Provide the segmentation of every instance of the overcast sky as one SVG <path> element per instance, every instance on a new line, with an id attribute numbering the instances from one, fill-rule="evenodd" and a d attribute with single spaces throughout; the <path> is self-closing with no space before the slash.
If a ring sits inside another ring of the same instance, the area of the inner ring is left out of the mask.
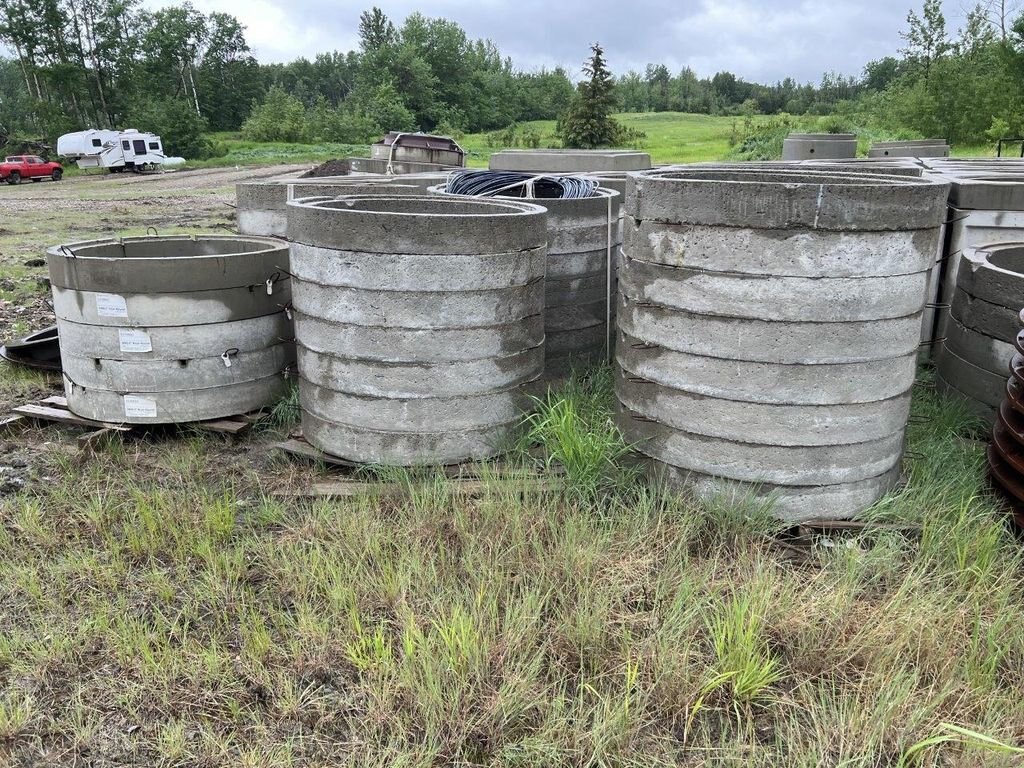
<path id="1" fill-rule="evenodd" d="M 620 74 L 632 68 L 641 71 L 647 62 L 665 63 L 673 72 L 688 65 L 704 77 L 726 69 L 750 81 L 767 82 L 792 76 L 801 81 L 818 81 L 825 70 L 858 75 L 867 61 L 894 54 L 902 43 L 898 36 L 911 4 L 919 11 L 921 0 L 676 0 L 429 0 L 377 0 L 376 4 L 397 23 L 414 10 L 458 21 L 471 38 L 490 37 L 520 70 L 563 65 L 575 76 L 591 42 L 601 41 L 614 74 Z M 192 0 L 199 10 L 231 12 L 247 27 L 247 38 L 257 58 L 264 62 L 287 61 L 303 55 L 310 58 L 318 52 L 356 48 L 359 13 L 375 4 L 371 0 Z M 946 23 L 951 33 L 959 27 L 967 1 L 945 0 Z M 166 4 L 160 0 L 144 0 L 150 8 Z"/>

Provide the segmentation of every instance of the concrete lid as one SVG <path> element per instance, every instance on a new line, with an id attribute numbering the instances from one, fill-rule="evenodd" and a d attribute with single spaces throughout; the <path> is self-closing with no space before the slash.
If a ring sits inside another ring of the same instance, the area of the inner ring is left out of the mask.
<path id="1" fill-rule="evenodd" d="M 493 153 L 489 161 L 489 169 L 496 170 L 567 173 L 595 171 L 617 171 L 640 170 L 651 168 L 651 159 L 648 153 L 629 150 L 536 149 L 509 149 Z"/>
<path id="2" fill-rule="evenodd" d="M 261 182 L 249 182 L 236 185 L 236 199 L 239 209 L 284 209 L 291 187 L 294 197 L 307 197 L 331 194 L 335 188 L 355 194 L 374 194 L 378 188 L 384 187 L 395 190 L 390 194 L 413 194 L 419 187 L 391 176 L 367 175 L 358 176 L 316 177 L 278 179 Z"/>
<path id="3" fill-rule="evenodd" d="M 805 228 L 830 230 L 893 231 L 934 228 L 941 225 L 945 217 L 948 183 L 940 179 L 872 175 L 804 170 L 747 170 L 739 164 L 733 167 L 705 168 L 697 166 L 681 166 L 631 173 L 625 211 L 636 219 L 662 221 L 668 223 L 752 227 L 771 229 Z"/>
<path id="4" fill-rule="evenodd" d="M 46 251 L 52 286 L 83 291 L 141 294 L 204 291 L 258 285 L 269 279 L 277 281 L 287 279 L 288 247 L 286 242 L 273 238 L 243 235 L 206 234 L 107 238 L 53 246 Z"/>
<path id="5" fill-rule="evenodd" d="M 856 134 L 848 133 L 790 133 L 786 138 L 790 140 L 834 141 L 856 141 Z"/>
<path id="6" fill-rule="evenodd" d="M 961 175 L 976 172 L 994 171 L 999 172 L 1024 172 L 1024 158 L 1016 157 L 941 157 L 939 158 L 920 158 L 919 162 L 927 168 L 937 172 L 955 175 Z"/>
<path id="7" fill-rule="evenodd" d="M 924 169 L 911 158 L 830 158 L 824 159 L 786 160 L 776 161 L 747 161 L 739 163 L 706 162 L 693 164 L 687 167 L 733 169 L 748 170 L 829 172 L 866 174 L 877 175 L 921 176 Z"/>
<path id="8" fill-rule="evenodd" d="M 956 208 L 974 210 L 1013 211 L 1024 211 L 1024 164 L 1018 170 L 1006 173 L 985 169 L 960 173 L 948 173 L 944 171 L 937 175 L 949 180 L 951 184 L 949 203 Z"/>
<path id="9" fill-rule="evenodd" d="M 933 138 L 929 139 L 902 140 L 896 141 L 878 141 L 872 142 L 872 147 L 885 147 L 900 148 L 918 146 L 947 146 L 947 139 L 939 138 Z"/>
<path id="10" fill-rule="evenodd" d="M 311 245 L 370 253 L 447 254 L 471 254 L 515 251 L 542 247 L 547 241 L 547 208 L 524 201 L 485 199 L 435 195 L 399 196 L 382 194 L 378 195 L 357 195 L 329 200 L 323 198 L 291 200 L 288 204 L 288 234 L 290 240 Z"/>

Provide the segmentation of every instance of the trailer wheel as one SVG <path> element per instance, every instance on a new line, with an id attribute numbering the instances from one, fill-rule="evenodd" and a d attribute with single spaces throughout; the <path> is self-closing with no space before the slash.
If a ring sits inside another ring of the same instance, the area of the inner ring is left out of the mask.
<path id="1" fill-rule="evenodd" d="M 10 173 L 7 179 L 7 183 L 10 185 L 16 185 L 21 183 L 21 176 L 19 172 L 15 171 Z"/>
<path id="2" fill-rule="evenodd" d="M 64 172 L 60 169 L 54 169 L 51 174 L 51 177 L 54 182 L 57 182 L 61 180 Z"/>

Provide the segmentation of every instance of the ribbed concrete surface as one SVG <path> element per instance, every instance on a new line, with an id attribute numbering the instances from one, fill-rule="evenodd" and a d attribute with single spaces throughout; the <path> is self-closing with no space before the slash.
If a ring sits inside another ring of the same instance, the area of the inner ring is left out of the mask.
<path id="1" fill-rule="evenodd" d="M 682 167 L 634 174 L 627 197 L 624 260 L 620 273 L 616 387 L 624 436 L 648 457 L 655 476 L 703 495 L 774 498 L 775 513 L 787 519 L 853 516 L 878 499 L 898 479 L 929 271 L 934 262 L 948 185 L 911 177 L 736 166 L 732 168 Z"/>
<path id="2" fill-rule="evenodd" d="M 968 402 L 972 410 L 990 425 L 994 422 L 996 411 L 1004 397 L 1010 362 L 1015 353 L 1015 343 L 1020 325 L 1019 314 L 1024 305 L 1024 242 L 987 246 L 962 254 L 959 266 L 956 291 L 945 328 L 945 337 L 935 365 L 942 392 Z"/>
<path id="3" fill-rule="evenodd" d="M 175 423 L 217 418 L 254 410 L 272 403 L 285 387 L 284 370 L 294 362 L 291 325 L 284 310 L 291 298 L 287 244 L 270 238 L 210 235 L 97 240 L 54 247 L 47 252 L 69 409 L 81 416 L 102 421 L 132 423 Z"/>
<path id="4" fill-rule="evenodd" d="M 545 378 L 552 379 L 566 375 L 574 365 L 588 366 L 605 358 L 610 341 L 607 320 L 608 314 L 613 312 L 617 278 L 615 267 L 620 241 L 620 215 L 621 195 L 613 189 L 599 188 L 593 197 L 582 199 L 529 199 L 547 209 L 548 232 L 544 318 L 546 335 Z M 441 185 L 430 190 L 440 195 L 447 194 Z"/>
<path id="5" fill-rule="evenodd" d="M 1010 159 L 996 160 L 964 162 L 945 161 L 941 163 L 941 177 L 951 181 L 949 201 L 949 233 L 941 267 L 941 278 L 933 292 L 933 299 L 940 307 L 934 326 L 934 337 L 939 340 L 948 335 L 947 325 L 950 314 L 949 308 L 956 296 L 961 260 L 964 254 L 970 254 L 978 247 L 995 243 L 1024 241 L 1024 161 Z"/>
<path id="6" fill-rule="evenodd" d="M 288 210 L 294 280 L 294 301 L 303 427 L 307 440 L 325 452 L 354 461 L 398 465 L 458 462 L 498 454 L 515 436 L 528 400 L 524 387 L 540 378 L 544 362 L 544 328 L 546 213 L 542 207 L 522 202 L 431 196 L 356 195 L 342 200 L 292 200 Z"/>

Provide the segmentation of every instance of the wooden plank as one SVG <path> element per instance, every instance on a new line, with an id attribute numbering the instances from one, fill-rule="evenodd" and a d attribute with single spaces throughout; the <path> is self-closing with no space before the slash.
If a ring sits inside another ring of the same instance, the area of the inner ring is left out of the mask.
<path id="1" fill-rule="evenodd" d="M 52 405 L 56 407 L 67 409 L 68 405 L 66 397 L 57 395 L 59 396 L 51 396 L 37 402 L 42 405 Z"/>
<path id="2" fill-rule="evenodd" d="M 69 411 L 63 409 L 44 406 L 37 404 L 32 403 L 12 408 L 13 413 L 36 419 L 88 427 L 103 428 L 120 431 L 128 431 L 132 428 L 128 425 L 113 424 L 94 421 L 77 416 Z"/>
<path id="3" fill-rule="evenodd" d="M 272 445 L 272 450 L 280 450 L 299 457 L 339 467 L 354 468 L 358 466 L 356 463 L 324 453 L 301 438 L 293 438 L 283 442 Z"/>
<path id="4" fill-rule="evenodd" d="M 182 426 L 191 426 L 197 429 L 204 431 L 222 434 L 236 435 L 250 428 L 250 424 L 243 421 L 236 421 L 228 419 L 217 420 L 198 422 L 193 422 Z"/>
<path id="5" fill-rule="evenodd" d="M 15 414 L 0 418 L 0 427 L 4 427 L 13 425 L 26 420 L 24 416 Z"/>
<path id="6" fill-rule="evenodd" d="M 225 434 L 236 435 L 246 430 L 267 416 L 262 410 L 254 413 L 242 414 L 228 417 L 221 419 L 215 419 L 206 421 L 190 422 L 189 425 L 201 430 Z"/>
<path id="7" fill-rule="evenodd" d="M 453 479 L 480 479 L 509 476 L 516 477 L 522 476 L 522 465 L 498 461 L 478 462 L 442 466 L 441 469 L 446 476 Z M 271 446 L 271 450 L 280 450 L 295 456 L 328 465 L 348 469 L 357 468 L 364 465 L 325 453 L 312 445 L 299 435 Z M 548 474 L 563 475 L 565 470 L 561 465 L 554 465 L 549 469 Z"/>
<path id="8" fill-rule="evenodd" d="M 403 484 L 365 482 L 356 481 L 337 480 L 316 482 L 300 489 L 284 489 L 273 492 L 274 497 L 299 498 L 345 498 L 365 496 L 401 496 L 408 492 L 408 486 Z M 482 496 L 489 490 L 496 490 L 504 486 L 504 490 L 529 492 L 554 493 L 564 490 L 564 484 L 560 480 L 548 478 L 520 478 L 522 479 L 468 480 L 456 480 L 451 485 L 453 492 L 469 496 Z"/>

